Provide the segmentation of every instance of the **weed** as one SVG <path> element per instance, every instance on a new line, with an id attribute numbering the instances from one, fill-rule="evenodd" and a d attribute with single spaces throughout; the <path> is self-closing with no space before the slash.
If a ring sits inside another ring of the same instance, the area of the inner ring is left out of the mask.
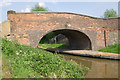
<path id="1" fill-rule="evenodd" d="M 35 48 L 28 46 L 22 45 L 9 41 L 8 41 L 4 39 L 2 39 L 2 54 L 7 56 L 7 57 L 10 61 L 11 67 L 10 71 L 11 71 L 12 78 L 46 78 L 50 77 L 57 78 L 83 78 L 84 76 L 83 69 L 84 71 L 83 67 L 72 61 L 66 61 L 64 57 L 62 55 L 62 57 L 57 54 L 55 54 L 42 50 L 44 49 Z"/>

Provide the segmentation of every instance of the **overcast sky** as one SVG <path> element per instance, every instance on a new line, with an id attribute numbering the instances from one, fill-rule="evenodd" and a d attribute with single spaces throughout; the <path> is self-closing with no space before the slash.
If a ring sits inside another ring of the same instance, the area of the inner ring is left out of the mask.
<path id="1" fill-rule="evenodd" d="M 67 2 L 61 2 L 53 1 L 51 2 L 39 2 L 39 4 L 40 6 L 48 8 L 50 11 L 57 12 L 69 12 L 73 13 L 82 14 L 95 17 L 99 17 L 103 16 L 104 13 L 106 9 L 113 9 L 117 11 L 118 13 L 118 4 L 117 0 L 116 2 L 72 2 L 74 1 L 70 2 L 71 1 Z M 1 2 L 0 4 L 0 8 L 2 8 L 2 11 L 0 11 L 1 15 L 0 17 L 2 16 L 2 19 L 0 18 L 0 22 L 6 20 L 7 20 L 7 11 L 9 10 L 13 10 L 17 12 L 30 12 L 30 9 L 38 2 Z"/>

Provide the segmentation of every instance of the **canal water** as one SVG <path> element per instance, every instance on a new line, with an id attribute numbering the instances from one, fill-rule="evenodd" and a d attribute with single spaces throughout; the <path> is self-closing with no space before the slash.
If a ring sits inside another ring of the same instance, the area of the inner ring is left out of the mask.
<path id="1" fill-rule="evenodd" d="M 90 68 L 90 71 L 85 73 L 85 78 L 118 78 L 119 74 L 118 76 L 118 70 L 119 72 L 118 66 L 119 64 L 117 63 L 120 63 L 120 61 L 116 60 L 112 60 L 102 59 L 94 58 L 84 57 L 71 55 L 65 54 L 61 54 L 63 55 L 64 55 L 64 56 L 66 60 L 71 60 L 71 59 L 77 63 L 81 65 L 83 65 Z"/>

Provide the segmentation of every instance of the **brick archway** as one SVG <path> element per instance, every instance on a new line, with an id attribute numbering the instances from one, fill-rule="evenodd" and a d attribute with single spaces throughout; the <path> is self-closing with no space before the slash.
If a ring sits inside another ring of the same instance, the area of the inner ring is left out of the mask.
<path id="1" fill-rule="evenodd" d="M 79 38 L 80 38 L 78 34 L 77 33 L 77 31 L 82 33 L 86 35 L 91 42 L 92 48 L 90 49 L 95 50 L 97 50 L 106 46 L 107 45 L 109 45 L 120 42 L 118 40 L 118 36 L 120 35 L 117 35 L 120 28 L 118 27 L 120 22 L 119 21 L 120 18 L 112 18 L 108 19 L 98 18 L 93 17 L 79 14 L 72 13 L 60 12 L 33 12 L 31 13 L 10 13 L 7 15 L 8 19 L 10 22 L 11 29 L 10 34 L 11 37 L 13 37 L 12 40 L 20 43 L 21 44 L 29 45 L 35 47 L 37 47 L 38 43 L 43 36 L 48 33 L 52 31 L 64 29 L 65 30 L 67 29 L 72 30 L 76 30 L 76 35 L 74 32 L 71 34 L 75 35 L 73 37 L 77 35 Z M 76 39 L 77 41 L 77 37 L 75 37 Z M 84 38 L 81 39 L 85 39 L 85 36 Z M 90 41 L 88 40 L 87 40 L 88 42 Z M 78 44 L 77 46 L 79 46 Z M 73 46 L 74 48 L 74 45 Z"/>
<path id="2" fill-rule="evenodd" d="M 78 50 L 76 49 L 81 50 L 91 50 L 92 48 L 92 46 L 90 38 L 85 34 L 84 33 L 77 30 L 71 29 L 58 29 L 60 30 L 55 30 L 50 32 L 54 32 L 57 34 L 62 34 L 67 37 L 68 41 L 69 41 L 69 45 L 70 49 L 73 49 Z M 44 35 L 43 36 L 40 40 L 49 33 L 50 31 Z M 39 43 L 38 42 L 38 44 L 39 44 Z"/>

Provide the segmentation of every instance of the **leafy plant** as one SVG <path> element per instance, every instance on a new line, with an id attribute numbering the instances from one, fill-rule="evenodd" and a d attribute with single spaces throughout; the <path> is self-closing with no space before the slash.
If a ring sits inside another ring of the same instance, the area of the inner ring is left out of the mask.
<path id="1" fill-rule="evenodd" d="M 8 59 L 10 60 L 11 68 L 10 70 L 12 75 L 12 78 L 51 78 L 49 77 L 54 78 L 83 78 L 84 76 L 83 70 L 85 69 L 85 68 L 79 65 L 73 61 L 66 61 L 64 57 L 62 55 L 62 57 L 57 54 L 54 54 L 43 50 L 38 48 L 34 48 L 29 46 L 22 45 L 9 41 L 8 41 L 4 39 L 2 39 L 2 54 L 7 56 L 7 60 Z"/>

